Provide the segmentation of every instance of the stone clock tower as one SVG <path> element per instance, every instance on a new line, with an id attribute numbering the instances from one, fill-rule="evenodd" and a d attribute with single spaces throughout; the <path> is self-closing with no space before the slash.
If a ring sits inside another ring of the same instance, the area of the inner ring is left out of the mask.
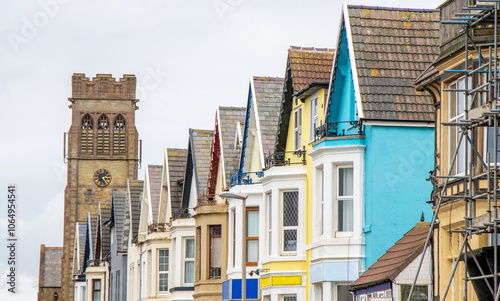
<path id="1" fill-rule="evenodd" d="M 61 283 L 62 288 L 62 301 L 73 301 L 73 252 L 76 222 L 86 222 L 88 212 L 98 212 L 98 203 L 103 202 L 111 202 L 113 190 L 125 191 L 127 179 L 137 179 L 138 159 L 138 133 L 135 126 L 135 112 L 138 108 L 136 96 L 136 77 L 132 75 L 125 75 L 117 81 L 110 75 L 99 74 L 93 79 L 86 78 L 84 74 L 73 74 L 72 79 L 72 96 L 69 100 L 72 113 L 72 121 L 68 136 L 67 165 L 67 185 L 65 191 L 64 224 L 64 234 Z"/>

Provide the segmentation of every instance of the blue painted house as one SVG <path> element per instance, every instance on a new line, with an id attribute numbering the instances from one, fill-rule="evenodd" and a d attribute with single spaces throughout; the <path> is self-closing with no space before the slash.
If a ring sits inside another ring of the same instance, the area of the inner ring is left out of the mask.
<path id="1" fill-rule="evenodd" d="M 432 97 L 428 94 L 415 91 L 412 82 L 433 60 L 439 41 L 439 15 L 437 11 L 353 6 L 344 3 L 325 113 L 325 123 L 315 129 L 316 138 L 310 155 L 313 160 L 313 218 L 312 243 L 307 247 L 313 252 L 309 261 L 312 288 L 310 296 L 314 300 L 319 300 L 319 296 L 340 296 L 348 283 L 353 281 L 423 217 L 428 221 L 432 218 L 432 208 L 427 202 L 431 200 L 432 184 L 426 180 L 434 165 L 434 122 L 435 116 Z"/>

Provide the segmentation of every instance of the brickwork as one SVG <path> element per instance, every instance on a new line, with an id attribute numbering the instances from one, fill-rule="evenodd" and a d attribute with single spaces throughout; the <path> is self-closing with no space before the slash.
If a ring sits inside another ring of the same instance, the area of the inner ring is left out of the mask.
<path id="1" fill-rule="evenodd" d="M 72 96 L 69 100 L 72 113 L 72 121 L 68 136 L 68 164 L 67 185 L 65 191 L 64 224 L 64 235 L 61 279 L 62 285 L 62 300 L 73 301 L 73 291 L 74 287 L 72 271 L 75 222 L 86 222 L 88 212 L 98 213 L 98 202 L 110 202 L 113 190 L 126 191 L 127 179 L 137 180 L 138 158 L 138 135 L 135 125 L 135 112 L 138 108 L 136 104 L 138 100 L 135 97 L 136 79 L 134 75 L 125 75 L 118 81 L 109 75 L 98 75 L 91 80 L 82 74 L 74 74 L 72 78 Z M 81 142 L 82 120 L 86 113 L 90 115 L 93 122 L 91 131 L 97 132 L 98 122 L 100 115 L 105 114 L 109 120 L 110 150 L 105 154 L 97 152 L 97 135 L 94 135 L 93 151 L 89 152 L 81 152 Z M 118 115 L 122 115 L 125 121 L 125 152 L 117 153 L 113 151 L 113 132 L 115 124 L 113 123 Z M 99 169 L 107 169 L 112 175 L 111 181 L 107 187 L 98 187 L 93 180 L 94 172 Z"/>

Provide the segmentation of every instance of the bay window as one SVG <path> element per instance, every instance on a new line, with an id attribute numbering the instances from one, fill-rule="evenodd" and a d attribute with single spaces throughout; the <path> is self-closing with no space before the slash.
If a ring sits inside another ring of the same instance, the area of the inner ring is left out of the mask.
<path id="1" fill-rule="evenodd" d="M 456 151 L 457 153 L 453 169 L 453 174 L 459 174 L 464 173 L 465 169 L 465 146 L 466 140 L 464 136 L 458 146 L 458 142 L 462 134 L 460 127 L 456 126 L 449 126 L 449 164 L 453 163 L 453 156 Z M 449 93 L 449 122 L 458 122 L 464 119 L 465 115 L 465 95 L 463 92 L 451 91 Z M 462 77 L 450 85 L 448 89 L 461 90 L 465 90 L 465 77 Z"/>
<path id="2" fill-rule="evenodd" d="M 195 242 L 194 238 L 188 238 L 186 239 L 185 240 L 184 261 L 184 283 L 194 283 L 195 264 L 194 260 L 195 256 Z"/>
<path id="3" fill-rule="evenodd" d="M 221 225 L 211 225 L 210 228 L 210 253 L 209 257 L 210 261 L 210 268 L 209 279 L 217 279 L 221 277 L 221 259 L 222 251 Z"/>

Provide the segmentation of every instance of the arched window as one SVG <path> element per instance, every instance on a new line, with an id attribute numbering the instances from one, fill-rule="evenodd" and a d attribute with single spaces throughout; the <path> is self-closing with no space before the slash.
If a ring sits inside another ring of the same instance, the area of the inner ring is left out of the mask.
<path id="1" fill-rule="evenodd" d="M 117 115 L 114 122 L 113 143 L 113 150 L 114 154 L 125 154 L 126 152 L 126 124 L 124 116 L 120 114 L 118 115 Z"/>
<path id="2" fill-rule="evenodd" d="M 82 119 L 81 127 L 80 148 L 81 153 L 84 154 L 90 155 L 93 153 L 94 137 L 94 133 L 93 118 L 89 115 L 91 114 L 85 114 Z"/>
<path id="3" fill-rule="evenodd" d="M 107 116 L 108 115 L 102 114 L 99 118 L 97 132 L 97 153 L 100 154 L 109 154 L 110 132 L 109 120 Z"/>

